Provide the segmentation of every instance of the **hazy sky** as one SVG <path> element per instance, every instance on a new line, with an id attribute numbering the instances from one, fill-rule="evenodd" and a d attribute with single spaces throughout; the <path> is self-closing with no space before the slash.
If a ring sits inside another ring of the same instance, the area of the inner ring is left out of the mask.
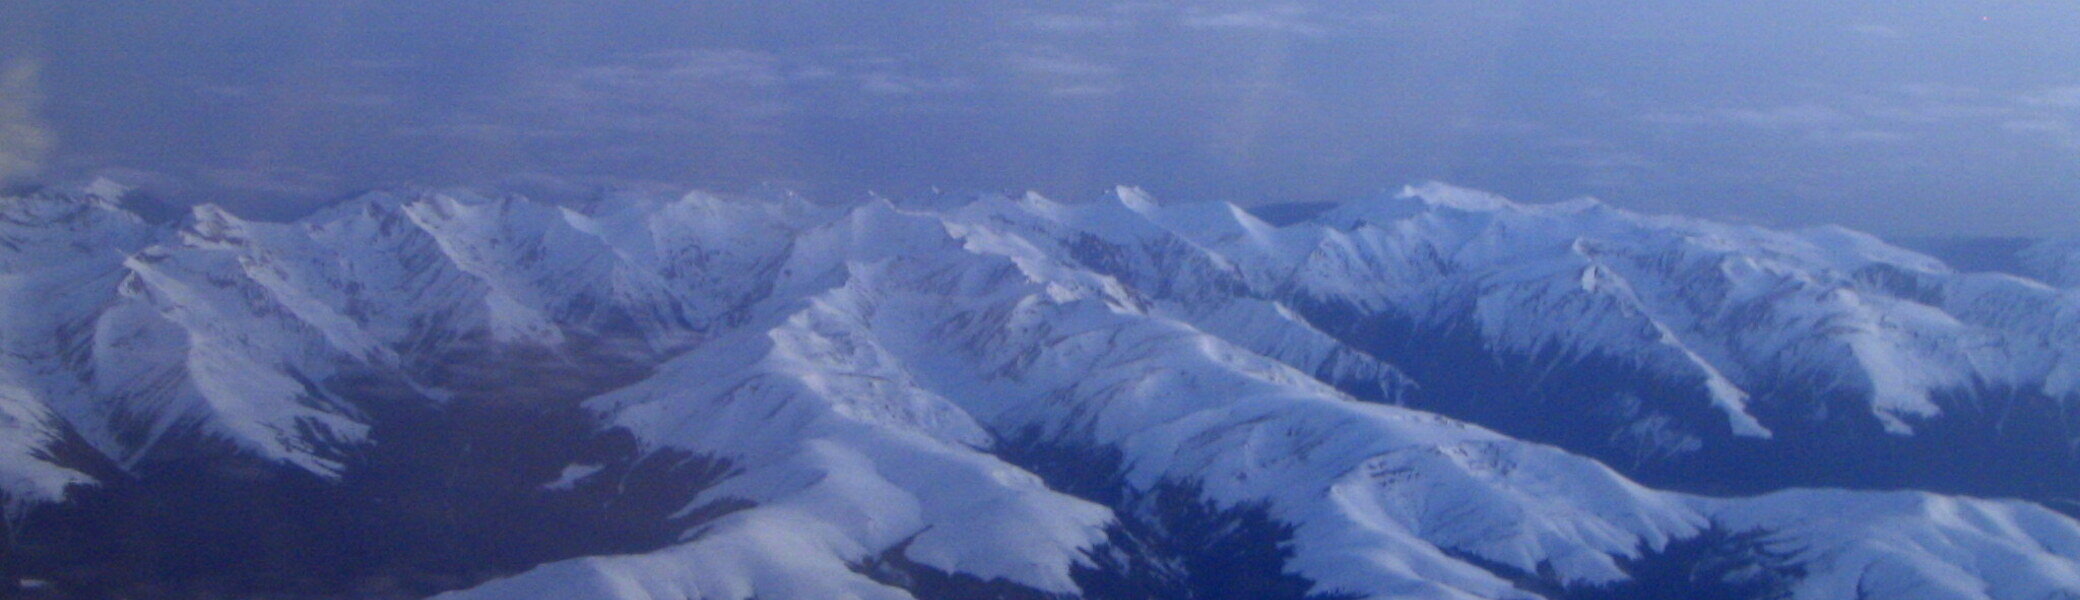
<path id="1" fill-rule="evenodd" d="M 1059 197 L 1088 197 L 1115 183 L 1141 184 L 1164 198 L 1261 202 L 1339 200 L 1433 178 L 1540 202 L 1590 194 L 1625 207 L 1779 224 L 1834 222 L 1883 233 L 2080 234 L 2080 0 L 1944 2 L 1909 0 L 1610 1 L 966 2 L 281 1 L 0 0 L 0 177 L 27 184 L 110 174 L 181 201 L 214 200 L 250 214 L 285 215 L 356 190 L 403 183 L 483 185 L 550 195 L 584 193 L 603 185 L 740 189 L 771 182 L 828 197 L 931 189 L 1036 190 Z"/>

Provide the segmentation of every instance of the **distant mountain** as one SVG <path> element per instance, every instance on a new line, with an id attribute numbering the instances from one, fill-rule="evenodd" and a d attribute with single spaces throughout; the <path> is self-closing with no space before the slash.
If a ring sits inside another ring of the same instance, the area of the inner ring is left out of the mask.
<path id="1" fill-rule="evenodd" d="M 2024 273 L 2056 285 L 2069 288 L 2080 287 L 2080 237 L 2050 239 L 2035 242 L 2018 253 Z"/>
<path id="2" fill-rule="evenodd" d="M 2080 309 L 2073 291 L 2018 276 L 1970 273 L 1850 230 L 1777 231 L 1626 212 L 1590 202 L 1524 206 L 1478 192 L 1427 184 L 1393 197 L 1346 202 L 1277 226 L 1231 204 L 1163 204 L 1130 187 L 1085 204 L 1006 196 L 827 206 L 792 197 L 610 195 L 576 209 L 462 191 L 404 190 L 369 194 L 291 223 L 252 222 L 205 205 L 170 227 L 136 217 L 117 188 L 90 185 L 0 201 L 0 487 L 7 499 L 6 577 L 30 597 L 827 598 L 2080 598 L 2080 523 L 2061 513 L 2080 492 L 2074 433 Z"/>
<path id="3" fill-rule="evenodd" d="M 2080 237 L 2031 238 L 2015 237 L 1966 237 L 1962 238 L 1912 238 L 1901 240 L 1902 245 L 1938 257 L 1958 270 L 1970 272 L 1995 272 L 2015 274 L 2040 280 L 2062 288 L 2080 287 Z"/>
<path id="4" fill-rule="evenodd" d="M 1993 272 L 2023 275 L 2031 274 L 2031 270 L 2023 262 L 2021 254 L 2033 245 L 2043 241 L 2036 238 L 2014 237 L 1910 237 L 1893 240 L 1901 246 L 1924 253 L 1941 260 L 1954 269 L 1965 272 Z"/>

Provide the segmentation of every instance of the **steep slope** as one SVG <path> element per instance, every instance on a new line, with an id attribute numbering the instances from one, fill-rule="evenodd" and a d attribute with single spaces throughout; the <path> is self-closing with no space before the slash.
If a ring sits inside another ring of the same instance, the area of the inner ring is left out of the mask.
<path id="1" fill-rule="evenodd" d="M 1589 201 L 1524 206 L 1478 192 L 1431 185 L 1391 198 L 1351 202 L 1287 227 L 1273 227 L 1232 206 L 1160 206 L 1128 189 L 1118 196 L 1128 206 L 1246 275 L 1250 294 L 1283 303 L 1351 348 L 1395 365 L 1424 391 L 1413 404 L 1601 457 L 1657 483 L 1706 487 L 1681 477 L 1703 470 L 1720 489 L 1756 491 L 1792 485 L 1914 486 L 2045 498 L 2080 497 L 2080 489 L 2043 483 L 2076 467 L 2074 298 L 2065 291 L 1998 274 L 1958 274 L 1932 259 L 1838 228 L 1783 232 L 1629 213 Z M 1965 483 L 1941 480 L 1957 467 L 1993 459 L 2044 467 Z M 1838 457 L 1832 463 L 1810 463 L 1815 455 Z M 1918 460 L 1885 460 L 1903 453 Z"/>
<path id="2" fill-rule="evenodd" d="M 1855 557 L 1816 556 L 1781 559 L 1805 569 L 1803 597 L 1830 597 L 1858 570 L 1956 564 L 1934 549 L 1890 549 L 1860 520 L 1812 524 L 1786 502 L 1707 501 L 1652 492 L 1586 460 L 1420 412 L 1358 403 L 1306 375 L 1147 309 L 1121 286 L 1061 268 L 1032 245 L 1011 245 L 989 234 L 874 205 L 806 238 L 788 270 L 810 284 L 756 335 L 676 360 L 656 380 L 598 399 L 594 405 L 645 440 L 746 457 L 745 488 L 724 487 L 758 504 L 696 533 L 687 544 L 653 555 L 562 562 L 455 597 L 905 597 L 851 568 L 892 547 L 913 564 L 1044 593 L 1073 593 L 1120 575 L 1090 557 L 1107 512 L 1046 506 L 1071 500 L 1033 485 L 1029 475 L 988 456 L 1031 459 L 1019 446 L 1102 449 L 1118 455 L 1076 469 L 1024 460 L 1063 489 L 1077 489 L 1127 515 L 1146 506 L 1135 499 L 1190 492 L 1219 510 L 1254 506 L 1291 529 L 1283 568 L 1309 582 L 1290 590 L 1363 597 L 1532 598 L 1519 576 L 1586 593 L 1625 585 L 1631 565 L 1716 527 L 1783 534 L 1781 543 L 1801 548 L 1875 547 Z M 1978 526 L 1925 517 L 1895 503 L 1851 495 L 1863 514 L 1927 527 L 1927 536 L 2009 548 L 2064 547 L 2071 523 L 2037 507 L 1960 505 L 2033 523 L 2031 527 Z M 2069 550 L 2021 556 L 2035 565 L 1997 584 L 2018 589 L 2061 589 L 2075 571 Z M 1971 598 L 1990 585 L 1961 565 L 1940 576 L 1937 597 Z M 958 475 L 973 468 L 915 456 L 917 446 L 982 462 L 994 479 Z M 867 433 L 906 434 L 908 445 L 856 455 L 843 449 L 886 447 Z M 1064 484 L 1063 479 L 1112 479 L 1111 486 Z M 796 481 L 777 496 L 764 481 Z M 1009 569 L 999 559 L 1014 548 L 1022 558 Z M 1888 581 L 1909 588 L 1925 582 L 1903 575 Z M 739 375 L 692 384 L 722 371 Z"/>
<path id="3" fill-rule="evenodd" d="M 2022 249 L 2016 256 L 2022 268 L 2023 274 L 2037 278 L 2057 286 L 2067 288 L 2080 287 L 2080 238 L 2055 238 L 2036 242 Z"/>
<path id="4" fill-rule="evenodd" d="M 92 385 L 77 373 L 96 343 L 95 320 L 98 312 L 114 301 L 126 256 L 154 240 L 154 230 L 117 204 L 125 190 L 104 181 L 77 190 L 55 191 L 0 202 L 0 305 L 8 308 L 0 313 L 0 498 L 5 498 L 9 520 L 18 517 L 25 504 L 57 502 L 70 486 L 90 483 L 95 467 L 72 424 L 81 421 L 82 407 L 60 401 L 89 394 Z"/>
<path id="5" fill-rule="evenodd" d="M 1058 203 L 1032 194 L 905 210 L 879 200 L 839 209 L 790 198 L 606 196 L 577 209 L 459 191 L 373 193 L 292 223 L 253 222 L 204 206 L 171 231 L 144 226 L 106 193 L 10 199 L 8 272 L 24 301 L 7 309 L 9 378 L 28 390 L 11 401 L 0 485 L 17 504 L 6 570 L 84 595 L 312 595 L 486 598 L 1525 598 L 1915 594 L 1931 598 L 2032 598 L 2080 591 L 2080 523 L 2035 505 L 1908 493 L 1785 491 L 1746 500 L 1654 491 L 1574 449 L 1642 473 L 1696 456 L 1729 457 L 1825 434 L 1837 421 L 1793 419 L 1819 402 L 1881 440 L 1928 437 L 1963 410 L 1946 394 L 1955 382 L 1999 382 L 2045 396 L 2071 393 L 2065 294 L 2021 279 L 1952 275 L 1938 263 L 1847 232 L 1782 233 L 1635 215 L 1587 204 L 1529 207 L 1459 190 L 1429 187 L 1405 199 L 1351 204 L 1281 229 L 1225 205 L 1164 206 L 1131 189 L 1092 203 Z M 1509 437 L 1542 417 L 1590 430 L 1553 446 Z M 1480 426 L 1419 408 L 1494 419 Z M 64 306 L 27 301 L 62 292 Z"/>

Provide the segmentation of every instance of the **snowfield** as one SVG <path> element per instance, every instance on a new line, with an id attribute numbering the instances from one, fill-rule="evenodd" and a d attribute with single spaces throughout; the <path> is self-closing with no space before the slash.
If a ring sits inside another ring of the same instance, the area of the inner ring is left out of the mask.
<path id="1" fill-rule="evenodd" d="M 443 599 L 878 599 L 979 597 L 1146 597 L 1153 590 L 1215 589 L 1257 564 L 1272 582 L 1253 597 L 1569 598 L 1651 587 L 1671 563 L 1698 597 L 2029 599 L 2080 597 L 2080 522 L 2038 504 L 2066 498 L 2067 487 L 2017 487 L 2031 472 L 1971 479 L 1896 465 L 1900 481 L 2017 500 L 1804 486 L 1885 487 L 1852 463 L 1781 471 L 1772 461 L 1832 447 L 1913 462 L 1927 444 L 2073 476 L 2080 374 L 2080 295 L 2020 276 L 1957 273 L 1935 260 L 1844 229 L 1781 231 L 1631 213 L 1587 200 L 1535 206 L 1436 184 L 1340 205 L 1303 222 L 1274 226 L 1231 204 L 1165 204 L 1129 187 L 1092 202 L 1059 202 L 1035 195 L 827 206 L 796 198 L 604 196 L 579 208 L 459 191 L 374 192 L 289 224 L 248 221 L 207 205 L 176 226 L 152 225 L 122 209 L 122 191 L 106 185 L 0 201 L 0 485 L 11 519 L 103 484 L 95 469 L 140 470 L 194 452 L 232 452 L 328 481 L 352 478 L 398 414 L 481 402 L 477 370 L 520 355 L 571 365 L 636 365 L 606 389 L 526 400 L 578 406 L 597 429 L 629 435 L 633 456 L 704 456 L 728 461 L 726 477 L 672 501 L 694 519 L 668 543 L 636 552 L 567 557 L 443 595 Z M 621 477 L 605 461 L 539 464 L 524 489 L 559 495 Z M 1671 471 L 1744 462 L 1769 494 L 1707 495 L 1710 471 L 1672 480 Z M 411 408 L 346 383 L 390 380 Z"/>

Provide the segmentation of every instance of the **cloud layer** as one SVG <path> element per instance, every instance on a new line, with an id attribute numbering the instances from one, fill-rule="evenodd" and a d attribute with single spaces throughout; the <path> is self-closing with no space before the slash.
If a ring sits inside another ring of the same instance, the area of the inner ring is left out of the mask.
<path id="1" fill-rule="evenodd" d="M 1853 0 L 1822 4 L 1776 0 L 1736 5 L 1607 0 L 1579 3 L 1312 0 L 1191 2 L 1084 0 L 1038 5 L 990 0 L 950 9 L 940 3 L 609 3 L 579 7 L 535 0 L 435 6 L 392 0 L 317 8 L 30 2 L 39 8 L 11 20 L 49 34 L 25 50 L 52 58 L 42 71 L 9 66 L 4 173 L 54 180 L 113 170 L 152 180 L 175 199 L 223 201 L 251 212 L 286 214 L 358 188 L 404 183 L 505 185 L 573 195 L 602 186 L 694 185 L 732 189 L 775 182 L 817 194 L 911 193 L 937 188 L 1034 188 L 1065 197 L 1089 196 L 1115 183 L 1139 183 L 1167 196 L 1258 202 L 1331 200 L 1371 194 L 1414 180 L 1443 179 L 1537 200 L 1592 194 L 1625 206 L 1786 223 L 1837 222 L 1883 232 L 2080 233 L 2080 225 L 2042 216 L 2080 213 L 2080 45 L 2080 12 L 2030 3 Z"/>
<path id="2" fill-rule="evenodd" d="M 41 61 L 19 58 L 0 63 L 0 183 L 12 182 L 39 174 L 55 137 L 38 113 L 44 99 L 40 81 Z"/>

